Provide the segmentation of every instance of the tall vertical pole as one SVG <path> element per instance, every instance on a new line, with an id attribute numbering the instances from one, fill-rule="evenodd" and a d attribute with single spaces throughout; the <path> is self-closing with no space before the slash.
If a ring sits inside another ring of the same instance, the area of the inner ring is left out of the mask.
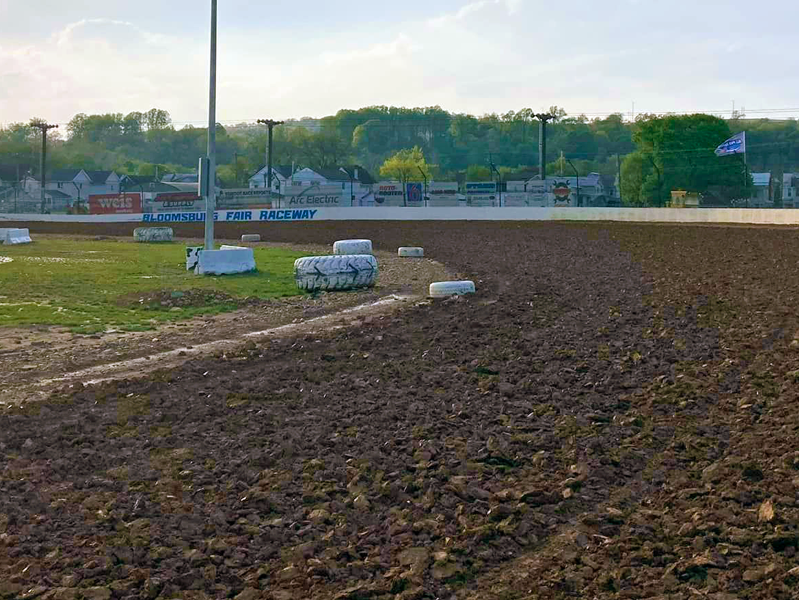
<path id="1" fill-rule="evenodd" d="M 17 162 L 16 167 L 16 181 L 14 189 L 14 213 L 16 214 L 18 211 L 18 206 L 17 202 L 20 183 L 19 166 L 20 168 L 19 162 Z M 18 161 L 18 156 L 17 159 Z"/>
<path id="2" fill-rule="evenodd" d="M 47 132 L 50 129 L 58 128 L 58 125 L 52 125 L 45 122 L 32 122 L 31 126 L 40 130 L 42 135 L 42 148 L 40 158 L 40 212 L 44 215 L 46 206 L 45 195 L 46 173 L 46 154 Z"/>
<path id="3" fill-rule="evenodd" d="M 555 118 L 555 116 L 551 114 L 536 114 L 535 116 L 539 121 L 539 152 L 540 176 L 542 181 L 545 182 L 546 178 L 546 144 L 547 122 Z"/>
<path id="4" fill-rule="evenodd" d="M 217 51 L 217 0 L 211 0 L 211 28 L 210 51 L 209 96 L 209 116 L 207 153 L 209 161 L 208 188 L 206 200 L 205 240 L 204 250 L 214 250 L 214 221 L 215 199 L 216 163 L 216 137 L 215 133 L 216 117 L 216 73 Z"/>
<path id="5" fill-rule="evenodd" d="M 620 159 L 618 153 L 616 157 L 617 166 L 618 186 L 618 190 L 620 205 L 623 205 L 622 188 L 622 181 L 620 165 Z"/>
<path id="6" fill-rule="evenodd" d="M 258 119 L 257 123 L 266 125 L 268 134 L 267 145 L 267 177 L 269 193 L 271 193 L 273 154 L 273 129 L 275 126 L 283 124 L 283 121 L 278 121 L 270 119 Z"/>

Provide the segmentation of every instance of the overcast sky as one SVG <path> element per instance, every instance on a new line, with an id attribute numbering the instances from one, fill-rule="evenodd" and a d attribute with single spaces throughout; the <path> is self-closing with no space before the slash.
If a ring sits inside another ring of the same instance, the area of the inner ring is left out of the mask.
<path id="1" fill-rule="evenodd" d="M 565 2 L 526 0 L 405 0 L 395 3 L 370 0 L 321 0 L 254 2 L 250 0 L 219 0 L 219 75 L 218 120 L 223 122 L 327 115 L 342 109 L 378 104 L 413 106 L 439 105 L 448 110 L 478 114 L 560 105 L 571 114 L 630 113 L 633 101 L 637 112 L 731 110 L 732 102 L 751 110 L 799 108 L 799 53 L 796 48 L 799 1 L 765 0 L 754 4 L 740 0 L 576 0 Z M 0 124 L 40 117 L 63 124 L 76 113 L 127 112 L 157 107 L 168 110 L 177 124 L 206 121 L 210 0 L 0 0 Z"/>

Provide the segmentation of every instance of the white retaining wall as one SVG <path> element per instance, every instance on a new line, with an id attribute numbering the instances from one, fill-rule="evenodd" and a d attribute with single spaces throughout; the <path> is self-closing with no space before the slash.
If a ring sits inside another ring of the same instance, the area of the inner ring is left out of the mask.
<path id="1" fill-rule="evenodd" d="M 598 221 L 751 224 L 776 225 L 799 225 L 799 209 L 732 209 L 626 208 L 485 207 L 355 207 L 351 208 L 289 209 L 256 209 L 237 211 L 215 211 L 215 222 L 284 222 L 288 221 L 361 220 L 434 221 L 459 220 L 530 221 Z M 131 222 L 155 225 L 167 225 L 177 223 L 203 223 L 205 212 L 184 212 L 180 213 L 97 215 L 76 215 L 8 214 L 0 215 L 0 221 L 31 222 L 75 222 L 88 223 Z"/>

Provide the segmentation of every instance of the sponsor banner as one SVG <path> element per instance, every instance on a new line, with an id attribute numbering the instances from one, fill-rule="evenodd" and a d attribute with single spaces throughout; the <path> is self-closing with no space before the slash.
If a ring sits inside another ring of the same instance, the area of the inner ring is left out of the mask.
<path id="1" fill-rule="evenodd" d="M 496 182 L 466 182 L 466 196 L 492 194 L 496 192 Z"/>
<path id="2" fill-rule="evenodd" d="M 201 210 L 205 208 L 205 202 L 203 198 L 192 192 L 169 192 L 157 194 L 152 203 L 153 210 L 159 212 L 165 212 Z"/>
<path id="3" fill-rule="evenodd" d="M 424 201 L 423 183 L 406 183 L 406 190 L 407 206 L 422 206 Z"/>
<path id="4" fill-rule="evenodd" d="M 281 206 L 288 208 L 303 207 L 316 207 L 325 206 L 332 207 L 351 206 L 351 201 L 349 197 L 349 188 L 347 185 L 346 190 L 339 185 L 317 185 L 313 186 L 303 185 L 287 185 L 282 190 L 282 196 L 280 202 Z"/>
<path id="5" fill-rule="evenodd" d="M 134 214 L 142 212 L 142 200 L 141 193 L 121 193 L 117 194 L 89 195 L 88 200 L 90 214 Z"/>
<path id="6" fill-rule="evenodd" d="M 494 194 L 472 194 L 467 197 L 467 204 L 470 206 L 476 206 L 485 207 L 498 206 L 498 195 Z"/>
<path id="7" fill-rule="evenodd" d="M 440 197 L 446 198 L 447 197 L 456 198 L 458 194 L 458 186 L 457 182 L 434 182 L 429 183 L 428 190 L 428 196 L 432 199 Z"/>
<path id="8" fill-rule="evenodd" d="M 373 188 L 376 206 L 402 206 L 404 203 L 404 197 L 402 184 L 394 182 L 381 182 Z"/>

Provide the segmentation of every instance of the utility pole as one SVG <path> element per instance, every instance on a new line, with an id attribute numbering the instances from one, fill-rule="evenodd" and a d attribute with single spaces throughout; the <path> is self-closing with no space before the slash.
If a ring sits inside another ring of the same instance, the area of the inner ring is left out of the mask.
<path id="1" fill-rule="evenodd" d="M 270 119 L 258 119 L 257 123 L 266 125 L 268 129 L 268 143 L 267 166 L 267 178 L 268 190 L 271 198 L 272 167 L 273 145 L 273 128 L 284 123 L 283 121 L 278 121 Z"/>
<path id="2" fill-rule="evenodd" d="M 620 159 L 618 153 L 616 157 L 617 166 L 618 186 L 619 199 L 620 205 L 623 205 L 622 192 L 622 181 L 620 165 Z"/>
<path id="3" fill-rule="evenodd" d="M 548 121 L 554 120 L 557 116 L 550 114 L 541 113 L 533 115 L 539 120 L 539 151 L 540 173 L 541 180 L 545 182 L 546 178 L 546 130 Z"/>
<path id="4" fill-rule="evenodd" d="M 217 0 L 211 0 L 210 64 L 209 79 L 209 113 L 207 153 L 208 163 L 208 178 L 207 187 L 204 249 L 210 251 L 214 250 L 214 225 L 215 203 L 216 161 L 216 78 L 217 56 Z"/>
<path id="5" fill-rule="evenodd" d="M 40 209 L 43 215 L 45 212 L 45 187 L 46 177 L 45 173 L 46 167 L 46 153 L 47 131 L 51 129 L 57 129 L 59 125 L 50 124 L 43 122 L 35 122 L 30 124 L 31 126 L 40 130 L 42 135 L 42 148 L 40 158 L 40 200 L 41 204 Z"/>

